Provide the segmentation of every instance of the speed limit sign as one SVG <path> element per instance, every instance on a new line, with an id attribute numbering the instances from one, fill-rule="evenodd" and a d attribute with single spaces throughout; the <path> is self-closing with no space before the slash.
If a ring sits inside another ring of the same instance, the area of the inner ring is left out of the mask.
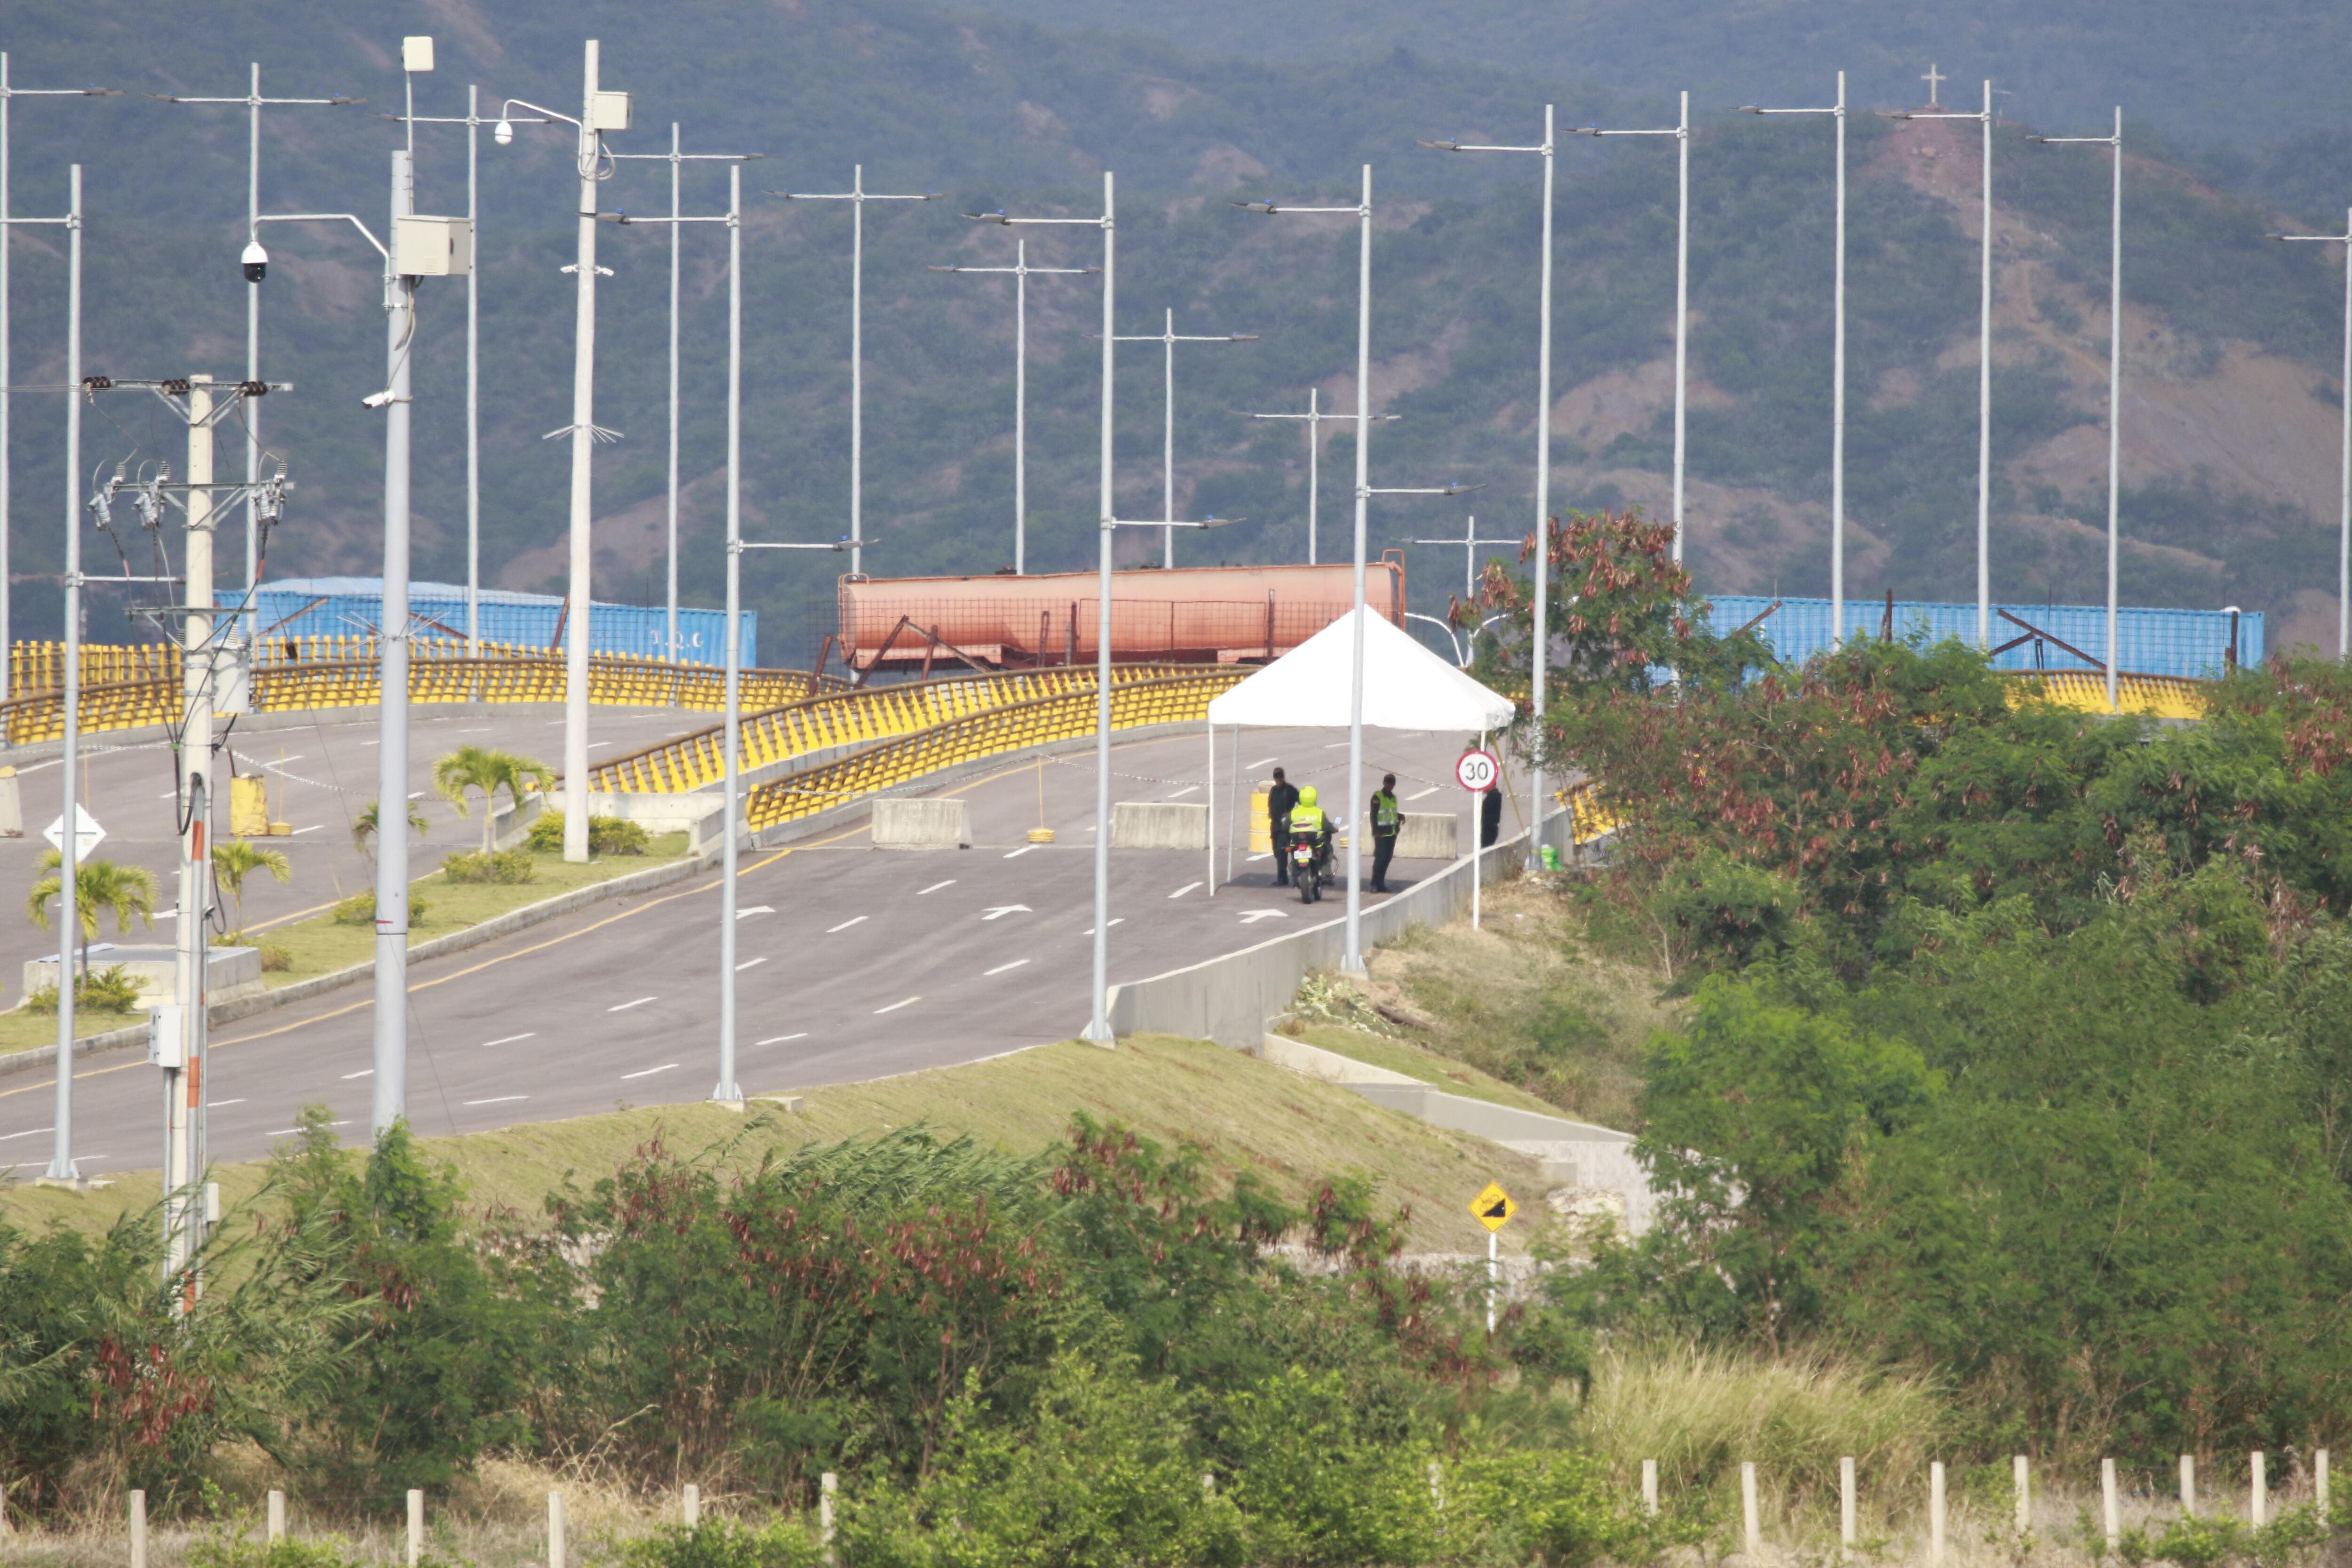
<path id="1" fill-rule="evenodd" d="M 1499 779 L 1500 769 L 1497 758 L 1490 752 L 1481 749 L 1473 749 L 1463 753 L 1457 760 L 1455 770 L 1457 781 L 1465 790 L 1475 793 L 1482 793 L 1494 787 Z"/>

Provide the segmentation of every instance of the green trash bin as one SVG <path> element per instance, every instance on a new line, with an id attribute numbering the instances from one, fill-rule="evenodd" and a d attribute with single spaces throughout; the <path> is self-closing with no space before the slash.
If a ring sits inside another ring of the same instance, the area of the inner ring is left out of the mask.
<path id="1" fill-rule="evenodd" d="M 1553 871 L 1559 869 L 1559 854 L 1556 846 L 1545 845 L 1540 847 L 1540 864 L 1543 870 Z"/>

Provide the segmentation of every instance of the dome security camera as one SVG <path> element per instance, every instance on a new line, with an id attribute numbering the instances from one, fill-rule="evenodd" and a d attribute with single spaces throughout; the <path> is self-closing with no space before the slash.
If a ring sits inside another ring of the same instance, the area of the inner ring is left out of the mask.
<path id="1" fill-rule="evenodd" d="M 494 126 L 494 142 L 500 146 L 509 145 L 513 139 L 513 129 L 511 121 L 502 117 Z"/>
<path id="2" fill-rule="evenodd" d="M 265 249 L 257 240 L 249 243 L 242 252 L 241 260 L 244 277 L 248 283 L 259 283 L 266 276 L 268 258 Z"/>

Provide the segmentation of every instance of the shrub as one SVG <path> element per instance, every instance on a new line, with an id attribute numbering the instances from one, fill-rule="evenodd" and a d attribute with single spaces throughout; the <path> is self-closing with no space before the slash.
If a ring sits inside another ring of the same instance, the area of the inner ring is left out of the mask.
<path id="1" fill-rule="evenodd" d="M 642 826 L 620 818 L 591 816 L 589 841 L 590 855 L 645 855 L 650 840 Z M 562 812 L 543 808 L 530 828 L 526 847 L 538 853 L 561 853 L 563 847 L 564 818 Z"/>
<path id="2" fill-rule="evenodd" d="M 258 946 L 260 968 L 265 972 L 282 972 L 290 970 L 293 963 L 292 950 L 284 943 L 263 942 Z"/>
<path id="3" fill-rule="evenodd" d="M 803 1521 L 785 1517 L 756 1528 L 724 1519 L 707 1520 L 693 1527 L 669 1526 L 622 1543 L 619 1557 L 623 1568 L 814 1568 L 825 1559 L 823 1547 Z"/>
<path id="4" fill-rule="evenodd" d="M 95 973 L 86 973 L 79 978 L 76 988 L 77 1010 L 91 1012 L 130 1013 L 141 1009 L 144 996 L 137 982 L 122 965 L 117 964 Z M 24 1005 L 32 1012 L 54 1016 L 58 1007 L 58 991 L 54 984 L 38 988 L 28 994 Z"/>
<path id="5" fill-rule="evenodd" d="M 354 1568 L 357 1559 L 350 1542 L 338 1536 L 309 1542 L 289 1537 L 268 1542 L 257 1541 L 227 1528 L 209 1533 L 190 1546 L 186 1559 L 189 1568 Z"/>
<path id="6" fill-rule="evenodd" d="M 453 854 L 445 860 L 442 872 L 451 882 L 498 884 L 522 884 L 534 880 L 537 868 L 531 856 L 523 850 L 484 852 L 476 851 Z"/>
<path id="7" fill-rule="evenodd" d="M 343 899 L 333 906 L 330 916 L 335 923 L 352 925 L 373 925 L 375 919 L 375 898 L 372 890 Z M 408 898 L 411 926 L 423 924 L 428 906 L 425 899 L 412 891 Z"/>

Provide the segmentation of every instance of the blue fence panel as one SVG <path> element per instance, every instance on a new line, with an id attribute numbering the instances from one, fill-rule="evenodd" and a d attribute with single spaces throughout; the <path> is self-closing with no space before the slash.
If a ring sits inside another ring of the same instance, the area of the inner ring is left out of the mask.
<path id="1" fill-rule="evenodd" d="M 2228 662 L 2234 617 L 2238 662 L 2255 665 L 2263 658 L 2263 620 L 2261 613 L 2119 606 L 2117 614 L 2117 664 L 2125 672 L 2200 678 L 2220 675 Z M 2104 668 L 2106 647 L 2106 611 L 2104 605 L 1994 605 L 1992 645 L 1998 647 L 2034 628 L 2070 644 L 2092 660 L 2089 665 L 2046 641 L 2042 646 L 2043 668 Z M 1757 627 L 1758 634 L 1781 659 L 1799 663 L 1830 647 L 1831 605 L 1827 599 L 1790 597 Z M 1930 643 L 1952 638 L 1973 646 L 1977 634 L 1975 604 L 1896 600 L 1894 608 L 1895 635 L 1901 639 L 1923 631 Z M 1710 598 L 1713 627 L 1727 634 L 1764 612 L 1774 601 L 1762 595 L 1722 595 Z M 1848 638 L 1879 636 L 1886 614 L 1884 600 L 1850 599 L 1844 605 L 1844 627 Z M 2035 645 L 2031 641 L 1995 657 L 1997 668 L 2035 668 Z"/>
<path id="2" fill-rule="evenodd" d="M 279 581 L 262 584 L 257 593 L 257 628 L 264 637 L 373 636 L 378 631 L 383 612 L 380 579 L 334 578 Z M 539 648 L 556 647 L 563 602 L 556 596 L 485 590 L 479 599 L 479 629 L 484 641 Z M 593 603 L 590 646 L 593 651 L 658 658 L 666 651 L 667 615 L 665 607 Z M 466 636 L 466 598 L 462 586 L 421 582 L 411 585 L 411 621 L 417 635 L 462 638 Z M 681 661 L 715 666 L 724 664 L 724 611 L 680 607 L 678 621 Z M 743 667 L 758 667 L 757 612 L 741 614 Z"/>

